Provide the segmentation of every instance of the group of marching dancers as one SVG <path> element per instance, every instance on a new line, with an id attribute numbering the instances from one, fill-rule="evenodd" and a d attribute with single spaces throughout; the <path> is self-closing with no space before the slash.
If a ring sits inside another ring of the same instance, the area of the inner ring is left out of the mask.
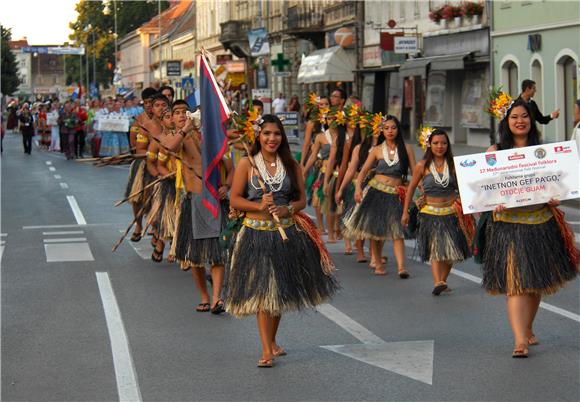
<path id="1" fill-rule="evenodd" d="M 202 121 L 191 116 L 186 101 L 170 102 L 151 88 L 143 90 L 144 113 L 137 118 L 131 130 L 131 141 L 139 157 L 131 166 L 126 196 L 133 207 L 136 228 L 130 240 L 139 241 L 151 229 L 154 262 L 162 261 L 164 248 L 169 247 L 168 259 L 178 262 L 182 270 L 191 270 L 202 299 L 196 311 L 219 314 L 225 311 L 237 317 L 256 314 L 262 347 L 258 367 L 273 367 L 274 359 L 287 353 L 275 340 L 282 313 L 313 307 L 328 300 L 339 290 L 333 264 L 321 235 L 326 231 L 329 244 L 344 237 L 346 254 L 351 254 L 354 241 L 358 262 L 365 262 L 364 241 L 370 241 L 370 264 L 376 275 L 386 275 L 383 242 L 392 241 L 399 279 L 411 277 L 406 268 L 404 238 L 416 238 L 420 258 L 431 263 L 435 295 L 450 291 L 446 281 L 453 264 L 475 255 L 483 264 L 483 286 L 491 294 L 507 294 L 509 318 L 516 342 L 512 357 L 528 357 L 528 346 L 539 342 L 531 328 L 542 296 L 553 293 L 575 277 L 580 258 L 572 234 L 554 200 L 545 205 L 508 209 L 501 207 L 476 219 L 462 213 L 449 138 L 444 130 L 423 128 L 419 137 L 426 153 L 417 163 L 411 146 L 405 142 L 396 116 L 366 113 L 356 104 L 346 105 L 346 94 L 339 88 L 327 98 L 311 94 L 306 102 L 309 119 L 305 136 L 306 148 L 299 163 L 293 158 L 282 123 L 275 115 L 262 115 L 252 108 L 235 122 L 228 135 L 237 148 L 247 152 L 234 166 L 230 158 L 221 159 L 220 209 L 212 214 L 202 203 Z M 539 144 L 539 135 L 526 103 L 510 101 L 507 105 L 495 104 L 501 118 L 499 142 L 490 151 Z M 302 211 L 309 202 L 316 211 L 316 224 Z M 206 285 L 205 266 L 211 269 L 212 294 L 210 298 Z M 222 292 L 227 265 L 227 288 Z"/>

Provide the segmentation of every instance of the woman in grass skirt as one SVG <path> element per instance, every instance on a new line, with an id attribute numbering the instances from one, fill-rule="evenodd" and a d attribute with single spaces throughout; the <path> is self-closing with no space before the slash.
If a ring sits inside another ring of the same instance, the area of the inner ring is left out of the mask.
<path id="1" fill-rule="evenodd" d="M 563 213 L 557 208 L 559 201 L 551 200 L 546 204 L 542 204 L 508 209 L 503 205 L 498 205 L 493 212 L 482 215 L 478 230 L 485 240 L 478 251 L 483 261 L 483 287 L 492 295 L 503 294 L 507 295 L 507 311 L 515 346 L 511 356 L 518 358 L 528 356 L 528 346 L 540 343 L 533 332 L 533 323 L 541 301 L 542 296 L 554 294 L 569 281 L 575 278 L 580 260 L 578 251 L 575 245 L 574 234 L 564 219 Z M 505 116 L 501 120 L 499 127 L 500 142 L 490 147 L 487 152 L 518 148 L 540 144 L 539 134 L 527 102 L 518 99 L 512 104 L 507 102 Z"/>
<path id="2" fill-rule="evenodd" d="M 425 199 L 425 205 L 419 206 L 419 228 L 417 234 L 417 245 L 422 261 L 430 261 L 434 284 L 432 294 L 437 296 L 448 289 L 447 279 L 454 263 L 462 261 L 471 256 L 470 243 L 465 233 L 473 233 L 474 229 L 473 219 L 463 216 L 459 203 L 457 183 L 449 139 L 445 131 L 437 129 L 433 130 L 425 129 L 421 141 L 427 147 L 423 158 L 414 169 L 412 179 L 407 192 L 403 209 L 402 224 L 406 227 L 409 221 L 409 209 L 415 189 L 422 179 Z"/>
<path id="3" fill-rule="evenodd" d="M 355 199 L 357 205 L 345 221 L 346 235 L 353 238 L 364 238 L 376 241 L 371 244 L 373 248 L 372 254 L 375 258 L 374 265 L 376 275 L 386 275 L 381 258 L 376 257 L 381 255 L 382 241 L 387 240 L 393 240 L 394 253 L 397 261 L 398 274 L 400 278 L 405 279 L 410 276 L 405 268 L 404 241 L 404 229 L 401 223 L 405 190 L 404 186 L 409 168 L 413 168 L 415 164 L 415 159 L 413 151 L 410 145 L 406 145 L 400 132 L 400 125 L 398 120 L 395 116 L 387 115 L 378 124 L 378 135 L 384 137 L 385 141 L 370 152 L 357 178 L 355 193 Z M 363 194 L 362 183 L 365 177 L 376 161 L 375 177 L 369 182 Z"/>
<path id="4" fill-rule="evenodd" d="M 313 307 L 326 301 L 337 291 L 338 285 L 332 274 L 334 267 L 314 224 L 303 214 L 298 212 L 306 206 L 305 186 L 299 166 L 292 157 L 283 126 L 277 116 L 265 115 L 262 119 L 259 133 L 251 153 L 255 159 L 256 169 L 252 168 L 249 159 L 243 158 L 236 169 L 231 194 L 231 207 L 245 213 L 242 226 L 237 236 L 232 255 L 226 302 L 226 311 L 237 317 L 256 314 L 262 346 L 262 355 L 258 363 L 258 367 L 272 367 L 274 357 L 287 354 L 276 342 L 276 333 L 283 313 Z M 284 242 L 271 216 L 276 214 L 289 240 Z M 263 194 L 257 178 L 262 177 L 269 193 Z"/>

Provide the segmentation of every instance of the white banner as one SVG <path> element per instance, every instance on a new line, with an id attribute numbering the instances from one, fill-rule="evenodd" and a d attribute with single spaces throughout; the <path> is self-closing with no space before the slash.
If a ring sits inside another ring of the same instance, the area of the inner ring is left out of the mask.
<path id="1" fill-rule="evenodd" d="M 51 112 L 47 113 L 47 125 L 54 126 L 58 125 L 58 118 L 59 116 L 57 112 Z"/>
<path id="2" fill-rule="evenodd" d="M 493 210 L 497 205 L 502 204 L 509 208 L 545 203 L 552 198 L 560 200 L 580 198 L 579 163 L 577 147 L 575 141 L 562 142 L 491 152 L 453 157 L 457 175 L 463 210 L 466 214 Z"/>
<path id="3" fill-rule="evenodd" d="M 106 131 L 129 132 L 129 118 L 125 116 L 119 115 L 110 115 L 108 116 L 99 116 L 96 120 L 96 130 L 101 131 Z"/>

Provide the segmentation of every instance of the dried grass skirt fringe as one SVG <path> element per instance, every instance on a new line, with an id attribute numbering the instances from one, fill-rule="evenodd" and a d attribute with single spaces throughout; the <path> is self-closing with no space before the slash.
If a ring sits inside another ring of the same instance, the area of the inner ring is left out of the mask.
<path id="1" fill-rule="evenodd" d="M 515 295 L 532 294 L 549 295 L 555 293 L 569 281 L 576 277 L 576 267 L 570 260 L 566 250 L 561 232 L 554 218 L 544 223 L 534 224 L 511 223 L 490 219 L 485 229 L 486 243 L 483 253 L 483 280 L 482 285 L 486 291 L 492 294 L 500 294 Z"/>
<path id="2" fill-rule="evenodd" d="M 404 229 L 401 223 L 402 212 L 403 208 L 398 194 L 389 194 L 369 186 L 364 190 L 362 202 L 354 207 L 349 215 L 343 220 L 346 228 L 344 235 L 349 238 L 354 239 L 389 240 L 400 239 L 404 239 Z"/>
<path id="3" fill-rule="evenodd" d="M 419 213 L 418 219 L 419 225 L 417 232 L 417 246 L 420 255 L 423 262 L 432 261 L 446 261 L 452 263 L 459 262 L 471 257 L 471 250 L 466 238 L 461 228 L 456 214 L 444 215 L 434 215 L 423 213 Z"/>
<path id="4" fill-rule="evenodd" d="M 289 243 L 283 243 L 280 234 L 276 231 L 262 231 L 243 226 L 238 235 L 232 253 L 226 300 L 226 311 L 237 317 L 249 315 L 262 311 L 277 315 L 290 311 L 313 307 L 326 301 L 334 295 L 339 287 L 334 276 L 326 275 L 323 271 L 320 251 L 307 234 L 294 225 L 285 229 L 289 239 Z"/>
<path id="5" fill-rule="evenodd" d="M 182 197 L 180 212 L 179 222 L 177 226 L 176 237 L 175 254 L 176 260 L 180 262 L 180 266 L 182 270 L 187 270 L 192 267 L 199 267 L 219 265 L 224 265 L 226 261 L 227 251 L 221 246 L 218 238 L 195 239 L 192 224 L 192 211 L 191 194 Z M 221 201 L 223 216 L 227 216 L 227 201 Z M 225 223 L 225 218 L 222 223 Z"/>

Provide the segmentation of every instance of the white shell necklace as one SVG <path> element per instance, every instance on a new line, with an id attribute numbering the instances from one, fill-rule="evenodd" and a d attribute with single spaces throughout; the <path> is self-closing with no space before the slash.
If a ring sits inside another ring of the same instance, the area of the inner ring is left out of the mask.
<path id="1" fill-rule="evenodd" d="M 447 160 L 444 161 L 444 165 L 442 176 L 438 173 L 435 165 L 435 161 L 433 160 L 430 165 L 429 169 L 433 177 L 434 181 L 444 188 L 448 187 L 450 179 L 449 170 Z"/>
<path id="2" fill-rule="evenodd" d="M 324 131 L 324 134 L 327 141 L 329 145 L 332 145 L 333 141 L 332 142 L 332 137 L 328 129 Z"/>
<path id="3" fill-rule="evenodd" d="M 389 159 L 389 152 L 388 147 L 386 142 L 384 142 L 382 148 L 383 159 L 389 167 L 396 165 L 399 161 L 398 148 L 395 148 L 395 151 L 389 151 L 392 155 L 394 152 L 394 156 L 392 160 Z"/>
<path id="4" fill-rule="evenodd" d="M 286 176 L 286 172 L 283 164 L 279 156 L 276 154 L 276 171 L 274 175 L 271 175 L 268 171 L 265 164 L 264 158 L 261 152 L 258 152 L 254 157 L 255 164 L 258 171 L 260 175 L 264 181 L 269 187 L 272 192 L 276 192 L 280 191 L 283 185 L 283 182 Z M 257 190 L 260 190 L 261 188 L 254 185 L 252 181 L 250 181 L 251 185 Z"/>

